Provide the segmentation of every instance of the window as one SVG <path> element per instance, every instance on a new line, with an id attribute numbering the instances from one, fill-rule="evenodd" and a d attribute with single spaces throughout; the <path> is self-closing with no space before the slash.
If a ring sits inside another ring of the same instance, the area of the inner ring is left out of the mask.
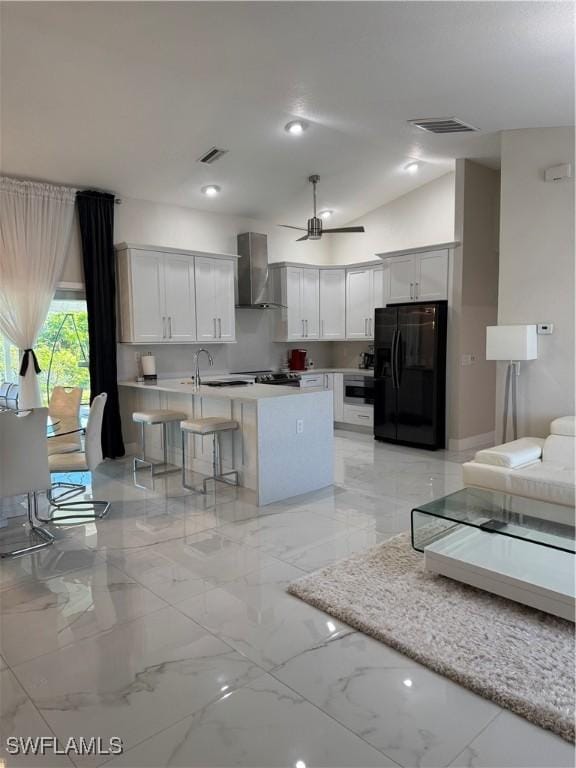
<path id="1" fill-rule="evenodd" d="M 54 386 L 80 386 L 84 388 L 83 403 L 89 403 L 90 393 L 88 364 L 89 356 L 86 302 L 83 296 L 77 292 L 67 291 L 58 291 L 52 303 L 43 327 L 38 338 L 35 349 L 41 371 L 39 378 L 42 400 L 45 405 Z M 5 339 L 0 336 L 0 381 L 18 381 L 19 358 L 18 350 Z"/>

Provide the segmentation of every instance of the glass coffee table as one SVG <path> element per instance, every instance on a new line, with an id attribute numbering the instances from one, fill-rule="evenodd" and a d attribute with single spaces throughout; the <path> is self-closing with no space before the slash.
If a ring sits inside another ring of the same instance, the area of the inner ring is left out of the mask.
<path id="1" fill-rule="evenodd" d="M 424 554 L 425 568 L 431 571 L 556 615 L 571 621 L 575 621 L 576 569 L 575 509 L 569 507 L 477 488 L 465 488 L 440 499 L 420 505 L 411 511 L 412 547 Z"/>

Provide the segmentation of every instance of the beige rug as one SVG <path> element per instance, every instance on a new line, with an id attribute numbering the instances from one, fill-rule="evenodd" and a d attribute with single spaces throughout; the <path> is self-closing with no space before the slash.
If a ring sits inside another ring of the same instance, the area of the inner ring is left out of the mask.
<path id="1" fill-rule="evenodd" d="M 570 741 L 574 741 L 575 692 L 574 687 L 574 624 L 440 576 L 424 572 L 422 555 L 411 549 L 409 533 L 404 533 L 369 551 L 346 559 L 307 576 L 290 585 L 289 592 L 479 694 Z"/>

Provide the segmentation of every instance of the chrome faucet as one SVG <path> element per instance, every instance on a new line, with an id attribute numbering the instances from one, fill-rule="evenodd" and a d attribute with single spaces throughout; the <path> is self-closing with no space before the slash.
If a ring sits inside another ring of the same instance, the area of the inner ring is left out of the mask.
<path id="1" fill-rule="evenodd" d="M 201 384 L 200 370 L 199 365 L 199 357 L 201 353 L 205 353 L 207 355 L 210 367 L 214 366 L 213 365 L 213 359 L 209 351 L 205 348 L 201 348 L 194 353 L 193 362 L 195 369 L 193 381 L 195 388 L 199 388 Z"/>

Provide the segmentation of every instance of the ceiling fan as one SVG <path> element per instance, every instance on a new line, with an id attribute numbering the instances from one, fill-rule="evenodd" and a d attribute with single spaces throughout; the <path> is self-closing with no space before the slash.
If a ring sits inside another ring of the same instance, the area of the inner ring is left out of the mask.
<path id="1" fill-rule="evenodd" d="M 322 221 L 317 215 L 316 186 L 320 179 L 319 175 L 315 174 L 310 176 L 308 180 L 313 184 L 313 206 L 314 208 L 313 217 L 308 219 L 306 228 L 289 225 L 278 225 L 287 228 L 295 229 L 306 232 L 306 235 L 298 238 L 297 242 L 307 240 L 319 240 L 324 233 L 344 233 L 365 232 L 364 226 L 358 226 L 335 228 L 323 229 Z"/>

